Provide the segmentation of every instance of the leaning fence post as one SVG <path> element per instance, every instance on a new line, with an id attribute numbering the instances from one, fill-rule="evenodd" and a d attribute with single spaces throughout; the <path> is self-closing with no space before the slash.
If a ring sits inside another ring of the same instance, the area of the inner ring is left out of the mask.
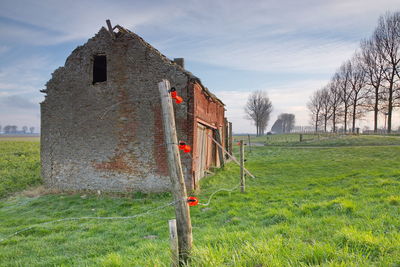
<path id="1" fill-rule="evenodd" d="M 179 267 L 179 257 L 178 240 L 176 224 L 176 219 L 171 219 L 173 220 L 169 220 L 169 224 L 170 240 L 171 258 L 172 262 L 171 267 Z"/>
<path id="2" fill-rule="evenodd" d="M 171 191 L 174 198 L 175 204 L 176 223 L 177 227 L 179 256 L 181 265 L 187 264 L 192 246 L 192 228 L 189 207 L 187 203 L 187 194 L 185 185 L 178 144 L 172 99 L 169 93 L 170 87 L 169 81 L 164 79 L 158 84 L 161 101 L 162 114 L 164 130 L 165 141 L 167 149 L 167 156 L 168 166 L 171 184 Z"/>
<path id="3" fill-rule="evenodd" d="M 240 168 L 241 186 L 241 192 L 245 192 L 245 180 L 244 163 L 244 149 L 243 140 L 240 140 Z"/>
<path id="4" fill-rule="evenodd" d="M 220 167 L 224 167 L 224 159 L 222 147 L 218 146 L 217 148 L 218 152 L 218 156 L 220 165 Z M 220 133 L 218 129 L 215 130 L 215 135 L 216 139 L 219 144 L 222 144 L 222 141 Z"/>

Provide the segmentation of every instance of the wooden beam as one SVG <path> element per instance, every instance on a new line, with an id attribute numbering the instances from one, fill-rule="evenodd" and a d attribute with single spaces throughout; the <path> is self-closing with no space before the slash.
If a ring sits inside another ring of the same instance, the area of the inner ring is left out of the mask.
<path id="1" fill-rule="evenodd" d="M 221 168 L 222 167 L 224 166 L 224 159 L 222 147 L 218 146 L 217 145 L 218 155 Z M 220 144 L 222 144 L 221 139 L 220 133 L 218 129 L 216 130 L 215 131 L 216 141 Z"/>
<path id="2" fill-rule="evenodd" d="M 109 19 L 106 20 L 106 21 L 108 29 L 109 32 L 113 39 L 115 38 L 115 34 L 112 27 L 111 23 Z"/>
<path id="3" fill-rule="evenodd" d="M 175 209 L 177 229 L 180 264 L 183 265 L 187 264 L 192 246 L 192 230 L 189 207 L 187 203 L 187 195 L 181 163 L 181 161 L 178 146 L 178 140 L 176 130 L 172 99 L 169 93 L 170 87 L 169 81 L 164 79 L 158 85 L 161 101 L 163 123 L 165 140 L 167 148 L 168 164 L 171 183 L 171 190 L 175 203 Z"/>
<path id="4" fill-rule="evenodd" d="M 224 147 L 226 151 L 229 151 L 229 141 L 227 140 L 229 140 L 228 136 L 229 138 L 229 126 L 227 118 L 225 118 L 224 121 Z M 229 157 L 226 153 L 225 155 L 225 159 L 228 160 L 229 158 Z"/>
<path id="5" fill-rule="evenodd" d="M 222 146 L 222 145 L 217 142 L 212 136 L 208 135 L 207 135 L 215 144 L 216 142 L 216 145 L 222 148 L 234 162 L 240 166 L 240 162 L 231 154 L 228 153 Z M 255 178 L 255 176 L 250 173 L 245 167 L 244 170 L 251 178 Z"/>

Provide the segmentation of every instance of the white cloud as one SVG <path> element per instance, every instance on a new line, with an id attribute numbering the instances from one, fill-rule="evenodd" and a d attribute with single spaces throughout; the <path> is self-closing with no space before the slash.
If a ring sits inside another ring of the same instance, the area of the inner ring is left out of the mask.
<path id="1" fill-rule="evenodd" d="M 340 65 L 342 61 L 350 57 L 358 47 L 360 39 L 369 36 L 376 24 L 378 16 L 394 6 L 397 0 L 383 0 L 378 4 L 374 1 L 343 0 L 339 1 L 254 1 L 250 3 L 243 1 L 230 1 L 228 6 L 225 1 L 213 1 L 190 1 L 176 12 L 172 14 L 172 19 L 170 23 L 166 22 L 164 26 L 160 25 L 160 29 L 164 29 L 169 35 L 175 37 L 155 41 L 156 46 L 169 55 L 183 56 L 190 60 L 226 67 L 245 70 L 268 72 L 272 71 L 298 73 L 331 73 Z"/>
<path id="2" fill-rule="evenodd" d="M 112 1 L 100 0 L 95 2 L 87 0 L 54 1 L 50 0 L 33 1 L 25 0 L 2 0 L 0 12 L 2 32 L 0 41 L 6 45 L 0 45 L 0 56 L 4 55 L 13 44 L 24 45 L 52 45 L 88 39 L 104 25 L 107 18 L 138 33 L 168 56 L 184 56 L 188 61 L 210 64 L 230 69 L 253 71 L 269 74 L 273 73 L 286 74 L 317 74 L 328 78 L 344 59 L 349 58 L 357 47 L 360 39 L 369 36 L 375 26 L 379 15 L 398 6 L 398 0 L 339 0 L 331 1 L 309 0 L 290 0 L 274 1 L 270 0 L 238 1 L 193 0 L 179 1 Z M 57 67 L 51 62 L 59 62 L 64 59 L 52 59 L 34 55 L 25 59 L 16 59 L 11 64 L 0 69 L 0 97 L 21 96 L 32 98 L 36 103 L 41 97 L 39 91 L 50 77 L 50 73 Z M 276 79 L 271 83 L 279 86 L 264 86 L 272 100 L 275 110 L 271 119 L 271 125 L 280 112 L 295 112 L 299 124 L 308 124 L 308 119 L 305 105 L 311 92 L 325 84 L 325 80 L 297 78 L 296 83 Z M 233 122 L 235 132 L 246 132 L 254 128 L 244 117 L 243 107 L 250 91 L 229 91 L 228 87 L 216 94 L 227 104 L 227 114 Z M 243 77 L 232 75 L 231 80 L 239 80 Z M 208 77 L 200 77 L 205 82 Z"/>
<path id="3" fill-rule="evenodd" d="M 244 41 L 236 40 L 217 46 L 208 45 L 205 47 L 199 47 L 193 52 L 187 52 L 183 49 L 184 53 L 194 60 L 220 66 L 246 70 L 268 72 L 303 73 L 325 73 L 332 72 L 340 65 L 342 61 L 350 57 L 357 47 L 359 43 L 343 42 L 334 42 L 331 40 L 290 40 L 280 43 L 274 42 L 256 43 L 252 41 Z"/>
<path id="4" fill-rule="evenodd" d="M 13 22 L 3 28 L 2 35 L 8 37 L 5 39 L 14 39 L 37 45 L 43 45 L 56 44 L 74 40 L 86 39 L 90 37 L 99 30 L 101 26 L 105 26 L 105 20 L 110 18 L 112 22 L 129 28 L 133 28 L 142 24 L 161 23 L 163 18 L 171 17 L 168 11 L 168 5 L 164 5 L 148 7 L 132 2 L 89 1 L 85 0 L 77 1 L 29 1 L 27 0 L 18 2 L 5 0 L 0 11 L 0 16 L 7 18 Z"/>

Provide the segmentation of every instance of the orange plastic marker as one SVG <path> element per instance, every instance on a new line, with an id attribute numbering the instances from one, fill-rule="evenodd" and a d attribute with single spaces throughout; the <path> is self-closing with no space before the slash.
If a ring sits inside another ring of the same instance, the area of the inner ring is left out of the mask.
<path id="1" fill-rule="evenodd" d="M 175 102 L 178 104 L 182 103 L 183 101 L 182 97 L 181 97 L 177 95 L 175 99 Z"/>

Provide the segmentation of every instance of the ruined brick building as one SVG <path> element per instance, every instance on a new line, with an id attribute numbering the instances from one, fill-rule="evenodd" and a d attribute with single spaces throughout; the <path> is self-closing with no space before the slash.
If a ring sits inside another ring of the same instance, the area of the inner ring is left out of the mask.
<path id="1" fill-rule="evenodd" d="M 181 155 L 186 184 L 189 190 L 197 187 L 199 180 L 207 169 L 220 164 L 220 152 L 209 136 L 220 137 L 221 142 L 225 143 L 226 132 L 224 113 L 224 104 L 203 85 L 200 80 L 184 69 L 183 59 L 171 61 L 136 34 L 117 25 L 113 30 L 102 29 L 84 45 L 77 47 L 67 59 L 65 65 L 57 69 L 43 91 L 46 95 L 41 105 L 41 150 L 42 176 L 48 186 L 65 190 L 76 190 L 129 191 L 157 192 L 168 191 L 170 185 L 165 144 L 164 140 L 158 84 L 163 79 L 168 79 L 185 102 L 175 106 L 175 110 L 178 138 L 185 141 L 192 146 L 192 153 Z"/>

